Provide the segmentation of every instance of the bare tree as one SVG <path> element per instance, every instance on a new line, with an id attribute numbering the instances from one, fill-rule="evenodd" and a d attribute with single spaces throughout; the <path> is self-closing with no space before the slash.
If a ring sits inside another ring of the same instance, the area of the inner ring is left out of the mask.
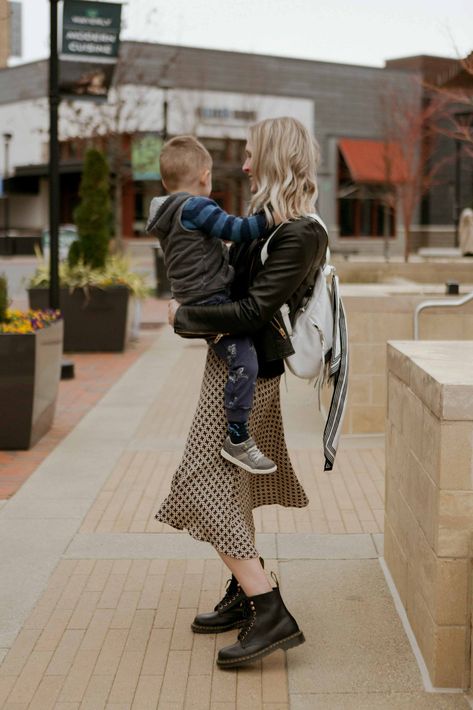
<path id="1" fill-rule="evenodd" d="M 163 100 L 160 85 L 164 85 L 170 68 L 177 57 L 179 49 L 172 53 L 169 59 L 161 68 L 160 75 L 153 78 L 153 86 L 147 85 L 144 73 L 140 68 L 140 62 L 143 58 L 143 45 L 136 43 L 128 43 L 126 54 L 121 54 L 115 68 L 113 84 L 105 101 L 100 103 L 76 100 L 63 101 L 61 108 L 61 140 L 81 139 L 85 144 L 90 143 L 103 149 L 108 158 L 112 179 L 114 223 L 114 229 L 117 251 L 123 251 L 123 214 L 122 199 L 124 187 L 133 180 L 131 159 L 133 142 L 136 137 L 148 131 L 159 132 L 163 135 Z M 131 64 L 133 68 L 133 84 L 129 80 Z"/>
<path id="2" fill-rule="evenodd" d="M 427 89 L 447 106 L 445 113 L 445 119 L 437 128 L 440 133 L 464 144 L 466 151 L 470 157 L 473 157 L 473 51 L 467 57 L 458 60 L 458 66 L 446 77 L 441 77 L 435 85 L 429 84 Z"/>
<path id="3" fill-rule="evenodd" d="M 445 102 L 443 97 L 435 96 L 424 99 L 419 95 L 420 87 L 413 90 L 402 93 L 388 88 L 382 97 L 384 156 L 384 173 L 386 189 L 386 203 L 391 209 L 398 205 L 401 211 L 405 233 L 404 258 L 408 261 L 411 248 L 411 229 L 415 211 L 424 195 L 435 185 L 440 183 L 439 174 L 442 168 L 449 159 L 438 154 L 436 125 L 445 114 Z"/>

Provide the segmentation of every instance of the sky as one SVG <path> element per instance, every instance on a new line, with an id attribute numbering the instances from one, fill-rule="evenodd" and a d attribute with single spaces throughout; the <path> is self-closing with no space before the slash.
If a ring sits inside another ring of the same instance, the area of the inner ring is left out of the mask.
<path id="1" fill-rule="evenodd" d="M 124 3 L 124 23 L 123 38 L 264 54 L 382 67 L 386 59 L 421 54 L 453 57 L 467 54 L 473 50 L 473 13 L 472 0 L 128 0 Z M 23 7 L 23 62 L 46 57 L 48 53 L 49 0 L 21 0 Z"/>

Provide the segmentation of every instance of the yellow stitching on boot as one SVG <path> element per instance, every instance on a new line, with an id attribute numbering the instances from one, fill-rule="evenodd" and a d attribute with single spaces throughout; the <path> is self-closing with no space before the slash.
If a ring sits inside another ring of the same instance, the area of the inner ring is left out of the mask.
<path id="1" fill-rule="evenodd" d="M 228 660 L 218 660 L 217 658 L 217 663 L 221 664 L 228 664 L 245 660 L 256 658 L 263 653 L 275 646 L 279 646 L 282 643 L 298 636 L 303 632 L 299 631 L 292 635 L 272 644 L 264 649 L 260 651 L 250 655 L 243 657 L 239 657 L 238 659 Z"/>

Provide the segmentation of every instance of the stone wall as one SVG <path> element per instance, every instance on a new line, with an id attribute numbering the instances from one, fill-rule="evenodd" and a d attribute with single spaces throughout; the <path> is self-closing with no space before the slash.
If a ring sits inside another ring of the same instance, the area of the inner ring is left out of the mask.
<path id="1" fill-rule="evenodd" d="M 388 347 L 388 408 L 386 446 L 385 558 L 435 687 L 470 687 L 471 550 L 473 524 L 473 342 L 419 342 L 391 343 Z"/>
<path id="2" fill-rule="evenodd" d="M 365 260 L 361 258 L 347 260 L 336 255 L 331 259 L 335 265 L 342 284 L 353 284 L 387 283 L 402 279 L 421 284 L 444 284 L 448 281 L 456 281 L 462 284 L 471 284 L 473 279 L 473 259 L 467 257 L 463 258 L 445 260 L 435 259 L 410 261 L 406 263 L 400 260 L 387 262 L 380 260 Z M 445 246 L 445 239 L 441 239 Z"/>
<path id="3" fill-rule="evenodd" d="M 412 288 L 413 293 L 389 292 L 387 287 L 373 286 L 342 286 L 342 294 L 347 314 L 350 351 L 350 371 L 348 401 L 343 433 L 348 434 L 360 434 L 383 433 L 385 429 L 386 395 L 386 344 L 388 340 L 413 339 L 413 315 L 417 304 L 431 297 L 437 298 L 443 296 L 443 289 L 430 288 L 423 294 L 421 288 L 414 284 Z M 473 301 L 459 309 L 436 308 L 426 311 L 420 317 L 420 338 L 435 340 L 464 340 L 473 339 Z M 327 405 L 330 389 L 324 393 L 324 404 Z"/>

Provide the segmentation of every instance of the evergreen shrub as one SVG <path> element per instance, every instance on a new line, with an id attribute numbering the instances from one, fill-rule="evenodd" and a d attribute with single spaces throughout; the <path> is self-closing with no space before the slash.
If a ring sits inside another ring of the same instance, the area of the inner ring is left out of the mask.
<path id="1" fill-rule="evenodd" d="M 79 193 L 81 200 L 79 205 L 74 212 L 74 221 L 77 227 L 79 239 L 71 245 L 68 258 L 69 263 L 72 267 L 80 262 L 94 269 L 104 269 L 108 255 L 110 235 L 110 217 L 111 213 L 109 168 L 105 156 L 99 151 L 95 149 L 89 149 L 86 154 Z"/>

